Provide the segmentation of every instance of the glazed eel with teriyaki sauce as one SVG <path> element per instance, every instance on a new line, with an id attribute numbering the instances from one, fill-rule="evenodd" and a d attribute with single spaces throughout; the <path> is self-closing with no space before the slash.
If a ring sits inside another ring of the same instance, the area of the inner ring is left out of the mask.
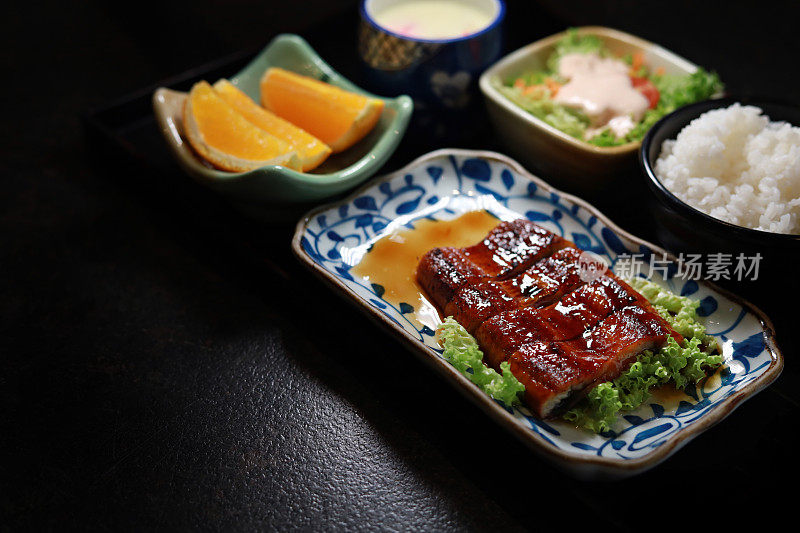
<path id="1" fill-rule="evenodd" d="M 573 243 L 525 219 L 499 223 L 479 244 L 463 248 L 433 248 L 420 259 L 416 275 L 417 281 L 445 316 L 451 316 L 476 337 L 484 353 L 485 362 L 497 370 L 503 361 L 508 361 L 512 372 L 525 387 L 525 399 L 529 408 L 543 418 L 557 415 L 578 401 L 593 385 L 616 378 L 644 351 L 659 348 L 671 335 L 680 343 L 684 340 L 638 292 L 605 268 L 595 276 L 587 276 L 580 268 L 586 258 Z"/>

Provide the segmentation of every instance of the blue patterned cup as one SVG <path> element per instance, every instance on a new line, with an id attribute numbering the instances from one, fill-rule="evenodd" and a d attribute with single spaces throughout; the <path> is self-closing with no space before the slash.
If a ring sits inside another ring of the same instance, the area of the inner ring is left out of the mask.
<path id="1" fill-rule="evenodd" d="M 365 78 L 371 89 L 382 94 L 409 94 L 415 101 L 415 122 L 438 137 L 449 137 L 448 133 L 463 130 L 465 117 L 470 109 L 478 103 L 477 81 L 483 71 L 500 57 L 502 50 L 502 22 L 505 12 L 504 0 L 444 0 L 444 2 L 463 4 L 463 11 L 480 12 L 485 16 L 486 24 L 471 31 L 448 38 L 427 38 L 406 28 L 391 26 L 381 14 L 403 3 L 419 4 L 419 0 L 363 0 L 361 4 L 361 21 L 359 37 L 359 52 L 365 66 Z M 428 0 L 430 6 L 438 0 Z"/>

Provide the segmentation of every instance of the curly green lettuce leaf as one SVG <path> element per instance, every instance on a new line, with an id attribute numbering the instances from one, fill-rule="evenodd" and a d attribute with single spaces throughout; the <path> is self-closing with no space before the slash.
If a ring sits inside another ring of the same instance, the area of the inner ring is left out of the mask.
<path id="1" fill-rule="evenodd" d="M 584 54 L 597 53 L 603 55 L 608 53 L 603 41 L 601 38 L 595 35 L 581 35 L 576 28 L 569 28 L 566 33 L 565 37 L 559 40 L 554 47 L 553 53 L 547 59 L 546 65 L 550 72 L 557 73 L 561 57 L 573 53 Z"/>
<path id="2" fill-rule="evenodd" d="M 505 362 L 500 365 L 502 374 L 497 372 L 483 363 L 483 354 L 476 341 L 467 330 L 451 317 L 447 317 L 437 330 L 443 350 L 443 357 L 460 372 L 493 398 L 500 401 L 509 406 L 519 403 L 519 393 L 524 392 L 524 386 L 511 373 L 509 363 Z"/>
<path id="3" fill-rule="evenodd" d="M 671 337 L 658 351 L 648 350 L 639 355 L 636 362 L 615 380 L 603 383 L 594 388 L 579 404 L 564 415 L 565 419 L 587 429 L 600 433 L 610 429 L 620 412 L 636 409 L 646 400 L 654 387 L 672 383 L 678 390 L 705 377 L 707 370 L 721 365 L 723 361 L 715 339 L 707 334 L 696 313 L 699 303 L 666 290 L 652 282 L 638 278 L 630 282 L 685 339 L 683 347 Z"/>
<path id="4" fill-rule="evenodd" d="M 655 85 L 659 92 L 659 101 L 655 108 L 647 110 L 642 120 L 625 136 L 625 142 L 637 141 L 642 139 L 652 126 L 663 117 L 679 108 L 692 103 L 708 99 L 723 92 L 724 86 L 716 73 L 699 68 L 696 72 L 689 75 L 676 75 L 666 74 L 649 76 L 650 81 Z"/>
<path id="5" fill-rule="evenodd" d="M 625 139 L 617 138 L 615 134 L 610 129 L 606 128 L 601 131 L 586 141 L 587 142 L 594 145 L 604 147 L 618 146 L 627 142 Z"/>
<path id="6" fill-rule="evenodd" d="M 660 96 L 659 103 L 669 112 L 679 107 L 701 100 L 707 99 L 725 89 L 717 73 L 705 71 L 702 67 L 693 73 L 688 75 L 673 75 L 667 74 L 652 76 L 651 80 L 659 90 Z"/>
<path id="7" fill-rule="evenodd" d="M 677 295 L 653 282 L 642 278 L 633 278 L 629 283 L 650 302 L 678 333 L 687 338 L 700 338 L 701 342 L 716 347 L 716 340 L 705 333 L 705 327 L 699 320 L 697 313 L 700 302 L 684 296 Z"/>
<path id="8" fill-rule="evenodd" d="M 607 382 L 596 385 L 578 405 L 564 414 L 563 418 L 579 427 L 585 428 L 598 433 L 608 430 L 616 419 L 618 413 L 622 408 L 619 389 L 611 382 Z"/>

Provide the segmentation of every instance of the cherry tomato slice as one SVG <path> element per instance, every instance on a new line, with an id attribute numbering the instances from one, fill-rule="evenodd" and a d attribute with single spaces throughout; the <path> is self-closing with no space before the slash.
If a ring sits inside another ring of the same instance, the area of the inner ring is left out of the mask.
<path id="1" fill-rule="evenodd" d="M 648 100 L 650 104 L 649 107 L 651 109 L 655 108 L 658 103 L 660 97 L 660 93 L 654 84 L 646 78 L 640 77 L 631 77 L 633 87 L 643 94 Z"/>

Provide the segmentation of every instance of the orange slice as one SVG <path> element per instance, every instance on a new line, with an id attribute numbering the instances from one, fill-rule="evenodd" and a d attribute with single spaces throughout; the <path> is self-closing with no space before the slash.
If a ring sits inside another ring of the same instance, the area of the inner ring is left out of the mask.
<path id="1" fill-rule="evenodd" d="M 320 140 L 303 130 L 258 105 L 243 92 L 227 80 L 221 79 L 215 83 L 213 87 L 220 97 L 253 124 L 288 143 L 297 153 L 298 162 L 301 170 L 305 172 L 317 167 L 330 155 L 331 149 Z"/>
<path id="2" fill-rule="evenodd" d="M 193 86 L 186 100 L 184 111 L 184 132 L 190 144 L 198 154 L 218 168 L 236 172 L 246 171 L 268 165 L 281 165 L 293 168 L 298 168 L 296 153 L 289 144 L 257 127 L 246 119 L 220 97 L 206 81 L 200 81 Z"/>
<path id="3" fill-rule="evenodd" d="M 330 147 L 334 153 L 340 152 L 351 146 L 360 140 L 372 130 L 380 117 L 384 106 L 384 101 L 346 91 L 326 83 L 279 68 L 270 68 L 265 72 L 260 84 L 262 105 L 279 116 L 289 121 L 320 139 Z"/>

